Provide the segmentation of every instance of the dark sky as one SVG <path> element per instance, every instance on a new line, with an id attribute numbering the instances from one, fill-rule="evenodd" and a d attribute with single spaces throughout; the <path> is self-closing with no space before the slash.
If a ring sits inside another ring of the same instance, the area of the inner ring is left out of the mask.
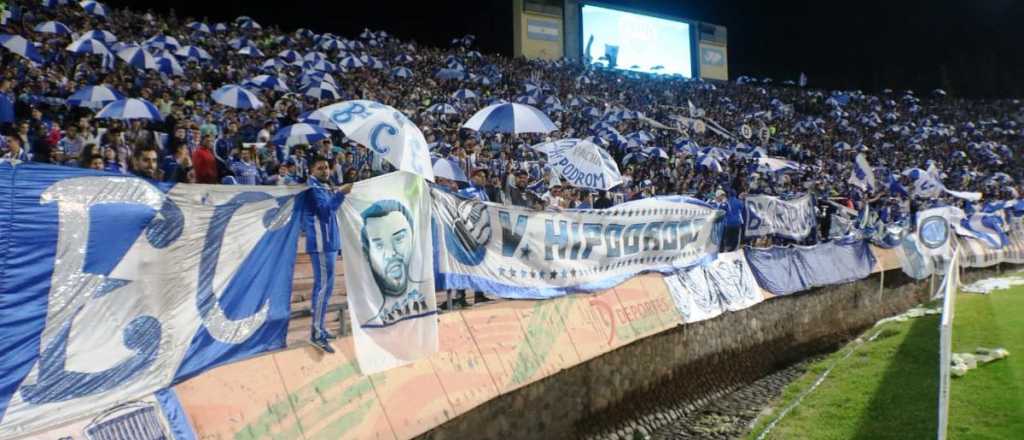
<path id="1" fill-rule="evenodd" d="M 887 87 L 925 90 L 940 87 L 956 95 L 974 97 L 1019 97 L 1024 95 L 1024 53 L 1019 46 L 1024 42 L 1024 0 L 917 0 L 861 1 L 827 0 L 807 1 L 705 0 L 700 1 L 604 0 L 604 5 L 627 5 L 631 8 L 724 25 L 729 29 L 729 75 L 771 76 L 778 81 L 796 78 L 800 71 L 806 72 L 814 87 L 877 90 Z M 245 13 L 263 24 L 276 23 L 285 28 L 309 27 L 319 32 L 327 31 L 354 36 L 364 27 L 385 29 L 400 36 L 435 45 L 445 44 L 453 37 L 467 33 L 476 33 L 481 51 L 512 53 L 512 0 L 447 1 L 379 1 L 371 2 L 294 0 L 266 2 L 231 0 L 184 1 L 172 0 L 161 4 L 174 6 L 179 14 L 223 21 Z M 151 2 L 111 1 L 112 5 L 143 5 L 135 7 L 153 7 Z"/>

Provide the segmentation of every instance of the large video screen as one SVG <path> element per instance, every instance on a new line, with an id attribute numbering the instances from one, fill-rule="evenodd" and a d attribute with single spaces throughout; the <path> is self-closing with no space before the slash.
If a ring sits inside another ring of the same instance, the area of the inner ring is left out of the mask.
<path id="1" fill-rule="evenodd" d="M 591 5 L 583 5 L 581 13 L 582 21 L 582 40 L 583 58 L 609 67 L 642 72 L 665 74 L 680 74 L 687 77 L 692 77 L 690 34 L 689 23 L 633 13 Z"/>

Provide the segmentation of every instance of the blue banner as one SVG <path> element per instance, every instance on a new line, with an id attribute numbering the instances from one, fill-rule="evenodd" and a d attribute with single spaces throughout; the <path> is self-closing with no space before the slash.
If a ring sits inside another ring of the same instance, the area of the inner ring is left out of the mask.
<path id="1" fill-rule="evenodd" d="M 284 346 L 299 228 L 299 188 L 154 184 L 142 179 L 82 169 L 7 162 L 0 164 L 0 317 L 0 416 L 0 438 L 33 433 L 71 419 L 83 418 L 102 408 L 150 394 L 210 368 Z"/>
<path id="2" fill-rule="evenodd" d="M 870 276 L 876 260 L 865 240 L 850 240 L 848 241 L 834 241 L 809 247 L 797 246 L 792 247 L 746 248 L 745 252 L 750 268 L 761 287 L 776 295 L 786 295 L 812 288 L 855 281 Z"/>

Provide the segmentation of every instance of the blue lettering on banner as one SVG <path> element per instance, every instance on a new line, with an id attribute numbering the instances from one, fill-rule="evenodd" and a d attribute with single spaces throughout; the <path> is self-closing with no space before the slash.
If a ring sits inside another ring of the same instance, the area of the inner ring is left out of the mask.
<path id="1" fill-rule="evenodd" d="M 499 219 L 502 229 L 502 255 L 505 257 L 513 257 L 523 239 L 527 224 L 527 215 L 517 215 L 515 228 L 513 229 L 511 223 L 509 211 L 499 211 Z"/>
<path id="2" fill-rule="evenodd" d="M 367 107 L 359 103 L 349 103 L 347 107 L 335 111 L 330 115 L 330 119 L 337 124 L 344 125 L 342 124 L 347 124 L 353 120 L 357 116 L 362 119 L 365 119 L 372 115 L 373 113 L 367 111 Z"/>
<path id="3" fill-rule="evenodd" d="M 608 225 L 605 230 L 604 237 L 605 235 L 605 242 L 608 244 L 606 253 L 608 258 L 619 258 L 622 254 L 622 237 L 625 226 L 623 225 L 613 223 Z"/>
<path id="4" fill-rule="evenodd" d="M 384 122 L 382 122 L 375 126 L 371 131 L 369 142 L 371 148 L 379 154 L 386 154 L 390 151 L 390 147 L 380 142 L 379 137 L 384 130 L 390 135 L 393 136 L 398 133 L 398 129 L 392 125 Z"/>
<path id="5" fill-rule="evenodd" d="M 560 232 L 555 232 L 554 221 L 550 220 L 545 220 L 545 260 L 553 260 L 553 250 L 557 245 L 558 251 L 558 257 L 564 260 L 568 243 L 567 221 L 559 221 L 558 227 Z"/>

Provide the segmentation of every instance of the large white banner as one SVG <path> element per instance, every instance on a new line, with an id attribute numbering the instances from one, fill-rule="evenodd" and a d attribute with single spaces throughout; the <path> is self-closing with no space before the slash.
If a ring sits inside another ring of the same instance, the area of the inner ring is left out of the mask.
<path id="1" fill-rule="evenodd" d="M 720 253 L 715 260 L 707 264 L 686 270 L 681 270 L 664 278 L 671 294 L 685 322 L 690 323 L 713 318 L 727 311 L 738 311 L 762 302 L 764 298 L 741 250 L 728 253 Z"/>
<path id="2" fill-rule="evenodd" d="M 951 258 L 953 251 L 952 245 L 955 228 L 964 217 L 964 213 L 961 209 L 951 206 L 946 206 L 917 212 L 917 231 L 919 243 L 923 246 L 922 251 L 925 255 L 942 257 L 947 260 Z"/>
<path id="3" fill-rule="evenodd" d="M 816 224 L 815 208 L 811 197 L 807 195 L 791 200 L 783 200 L 777 197 L 761 195 L 747 197 L 745 201 L 747 215 L 745 235 L 749 237 L 757 237 L 771 235 L 797 240 L 802 240 L 814 231 Z"/>
<path id="4" fill-rule="evenodd" d="M 722 212 L 709 205 L 683 197 L 645 199 L 616 206 L 606 210 L 538 211 L 465 199 L 434 189 L 433 196 L 439 256 L 439 269 L 443 287 L 450 289 L 473 289 L 509 298 L 547 298 L 573 291 L 592 291 L 611 287 L 643 271 L 670 271 L 691 266 L 712 258 L 718 247 L 715 221 Z"/>
<path id="5" fill-rule="evenodd" d="M 396 172 L 356 183 L 340 209 L 343 258 L 345 269 L 345 280 L 357 358 L 363 374 L 372 374 L 417 360 L 437 351 L 438 343 L 431 235 L 430 231 L 431 215 L 430 191 L 423 179 L 408 172 Z"/>

